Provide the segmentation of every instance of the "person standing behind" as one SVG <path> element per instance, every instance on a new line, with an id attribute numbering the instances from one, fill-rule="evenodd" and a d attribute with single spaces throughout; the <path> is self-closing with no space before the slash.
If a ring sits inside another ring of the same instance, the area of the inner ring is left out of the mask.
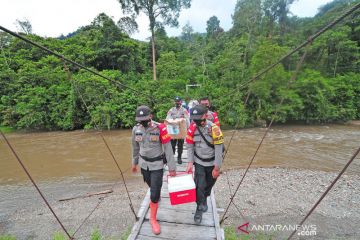
<path id="1" fill-rule="evenodd" d="M 180 97 L 176 96 L 174 100 L 175 106 L 170 109 L 167 114 L 166 120 L 173 120 L 183 118 L 186 120 L 186 124 L 188 128 L 190 122 L 189 117 L 189 113 L 182 105 L 182 101 Z M 178 164 L 182 164 L 182 160 L 181 158 L 183 150 L 184 140 L 185 139 L 173 139 L 172 138 L 171 143 L 174 155 L 175 154 L 176 146 L 177 144 L 178 150 L 178 154 L 177 158 Z"/>
<path id="2" fill-rule="evenodd" d="M 216 125 L 220 127 L 220 124 L 217 113 L 210 110 L 211 108 L 211 104 L 208 97 L 204 97 L 199 100 L 199 104 L 200 104 L 206 107 L 207 109 L 207 119 L 212 122 L 216 124 Z"/>
<path id="3" fill-rule="evenodd" d="M 144 180 L 150 188 L 150 223 L 154 234 L 160 234 L 161 230 L 157 218 L 158 202 L 160 198 L 163 177 L 164 159 L 166 156 L 170 176 L 176 176 L 176 165 L 170 142 L 171 138 L 167 132 L 166 124 L 160 124 L 152 120 L 152 116 L 150 108 L 144 105 L 138 107 L 136 110 L 136 116 L 135 120 L 138 122 L 132 131 L 132 171 L 133 173 L 137 172 L 137 166 L 140 166 L 142 175 Z"/>
<path id="4" fill-rule="evenodd" d="M 188 130 L 186 141 L 188 148 L 188 157 L 189 161 L 186 172 L 191 173 L 194 165 L 195 167 L 195 176 L 194 178 L 196 186 L 196 200 L 197 206 L 194 218 L 195 223 L 199 224 L 202 220 L 202 213 L 208 211 L 207 201 L 207 197 L 210 196 L 212 188 L 214 185 L 219 174 L 223 159 L 223 155 L 224 139 L 220 127 L 206 119 L 207 109 L 202 105 L 198 105 L 191 109 L 191 117 L 192 121 Z"/>

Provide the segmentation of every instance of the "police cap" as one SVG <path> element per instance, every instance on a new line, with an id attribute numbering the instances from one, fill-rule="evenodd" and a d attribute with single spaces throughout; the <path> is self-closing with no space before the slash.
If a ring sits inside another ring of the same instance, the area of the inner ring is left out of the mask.
<path id="1" fill-rule="evenodd" d="M 135 120 L 138 121 L 142 121 L 149 120 L 151 117 L 151 110 L 148 106 L 142 105 L 143 106 L 139 106 L 136 110 L 136 116 Z"/>
<path id="2" fill-rule="evenodd" d="M 174 99 L 175 102 L 178 102 L 183 100 L 178 96 L 177 95 Z"/>
<path id="3" fill-rule="evenodd" d="M 202 119 L 203 115 L 207 113 L 207 108 L 202 105 L 197 105 L 191 109 L 190 114 L 190 119 L 195 120 L 197 120 Z"/>

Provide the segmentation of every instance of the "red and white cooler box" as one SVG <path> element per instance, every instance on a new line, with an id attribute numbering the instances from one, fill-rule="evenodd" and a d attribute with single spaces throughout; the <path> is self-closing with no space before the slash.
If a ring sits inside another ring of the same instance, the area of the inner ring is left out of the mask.
<path id="1" fill-rule="evenodd" d="M 196 200 L 196 190 L 194 180 L 192 174 L 183 174 L 173 177 L 168 176 L 168 193 L 169 191 L 171 205 L 176 205 L 186 203 L 195 202 Z"/>

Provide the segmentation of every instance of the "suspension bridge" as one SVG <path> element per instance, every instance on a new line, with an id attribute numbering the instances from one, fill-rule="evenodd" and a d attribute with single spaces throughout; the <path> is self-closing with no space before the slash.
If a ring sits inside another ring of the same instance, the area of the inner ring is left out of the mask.
<path id="1" fill-rule="evenodd" d="M 176 205 L 171 205 L 167 185 L 167 171 L 164 172 L 163 185 L 161 195 L 161 200 L 159 203 L 159 208 L 157 217 L 160 225 L 161 225 L 161 234 L 155 237 L 151 230 L 151 226 L 149 222 L 149 213 L 150 191 L 148 191 L 137 214 L 139 220 L 134 225 L 128 240 L 133 240 L 158 239 L 180 239 L 178 240 L 195 239 L 203 240 L 208 239 L 215 239 L 219 240 L 224 239 L 224 231 L 220 228 L 218 211 L 217 211 L 215 195 L 213 191 L 207 200 L 208 202 L 208 210 L 203 216 L 201 224 L 194 224 L 194 216 L 196 208 L 196 204 L 192 203 Z M 186 147 L 181 157 L 183 162 L 181 165 L 177 164 L 177 172 L 180 173 L 185 172 L 188 161 Z M 176 155 L 174 159 L 178 159 Z"/>
<path id="2" fill-rule="evenodd" d="M 162 229 L 162 233 L 158 236 L 152 235 L 151 230 L 148 211 L 149 207 L 149 193 L 146 195 L 138 213 L 136 214 L 128 191 L 123 173 L 109 147 L 103 137 L 102 138 L 116 165 L 120 173 L 128 195 L 131 209 L 136 219 L 136 221 L 132 229 L 129 239 L 194 239 L 223 239 L 223 232 L 220 226 L 225 220 L 231 204 L 236 206 L 233 200 L 239 189 L 268 133 L 277 114 L 276 110 L 261 140 L 243 175 L 236 187 L 234 192 L 230 194 L 230 200 L 221 218 L 219 217 L 216 206 L 216 202 L 214 192 L 208 200 L 209 210 L 207 214 L 205 214 L 201 225 L 195 225 L 193 222 L 193 216 L 195 209 L 195 205 L 187 204 L 189 205 L 170 206 L 167 190 L 165 181 L 162 190 L 159 212 L 159 218 Z M 360 2 L 350 8 L 333 21 L 308 38 L 307 40 L 292 50 L 274 63 L 265 68 L 244 84 L 234 90 L 237 91 L 251 83 L 297 52 L 308 46 L 320 36 L 360 8 Z M 67 62 L 98 76 L 132 91 L 136 94 L 143 94 L 136 90 L 102 75 L 97 72 L 67 58 L 6 28 L 0 26 L 0 30 L 5 32 L 47 52 Z M 2 137 L 5 139 L 6 143 L 51 212 L 66 234 L 69 239 L 75 239 L 76 230 L 73 235 L 66 229 L 36 183 L 11 144 L 8 140 L 5 134 L 1 132 Z M 302 225 L 313 212 L 324 198 L 334 186 L 360 152 L 360 146 L 354 152 L 347 163 L 308 212 L 299 224 Z M 297 74 L 300 70 L 306 56 L 306 48 L 288 85 L 288 87 L 296 80 Z M 227 147 L 227 151 L 230 149 L 230 145 L 235 133 L 234 130 Z M 184 171 L 185 164 L 178 166 L 179 171 Z M 288 238 L 289 240 L 293 237 L 297 230 L 294 230 Z M 245 102 L 246 106 L 250 92 L 248 92 Z M 87 221 L 88 216 L 79 227 L 79 228 Z M 183 162 L 187 161 L 185 152 Z M 150 102 L 153 102 L 151 96 L 149 96 Z M 281 98 L 280 105 L 285 100 Z M 89 216 L 98 207 L 96 206 Z M 237 128 L 239 123 L 234 127 Z M 227 153 L 226 151 L 224 159 Z"/>

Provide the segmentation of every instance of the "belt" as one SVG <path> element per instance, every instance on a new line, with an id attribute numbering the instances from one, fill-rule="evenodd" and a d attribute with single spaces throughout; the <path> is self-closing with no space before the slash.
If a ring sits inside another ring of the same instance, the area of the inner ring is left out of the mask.
<path id="1" fill-rule="evenodd" d="M 210 158 L 203 158 L 199 157 L 199 155 L 195 152 L 197 151 L 194 151 L 194 155 L 199 159 L 205 162 L 210 162 L 215 160 L 215 156 Z"/>
<path id="2" fill-rule="evenodd" d="M 161 155 L 156 157 L 151 158 L 140 155 L 140 157 L 144 159 L 145 161 L 149 162 L 162 161 L 164 158 L 164 154 Z"/>

